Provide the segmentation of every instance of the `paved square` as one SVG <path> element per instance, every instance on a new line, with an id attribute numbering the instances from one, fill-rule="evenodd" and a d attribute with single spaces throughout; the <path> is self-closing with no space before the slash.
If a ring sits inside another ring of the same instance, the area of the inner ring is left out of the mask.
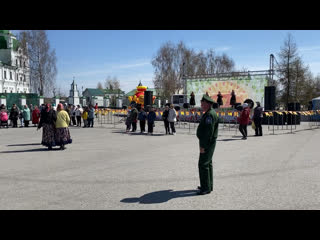
<path id="1" fill-rule="evenodd" d="M 220 124 L 220 131 L 213 162 L 214 178 L 214 190 L 210 195 L 196 196 L 194 190 L 199 185 L 198 166 L 198 140 L 194 134 L 195 128 L 189 129 L 189 125 L 180 125 L 177 129 L 177 136 L 163 135 L 164 130 L 162 122 L 156 122 L 155 136 L 124 133 L 124 124 L 118 125 L 106 124 L 100 125 L 96 123 L 95 128 L 69 128 L 74 142 L 64 151 L 49 151 L 40 144 L 42 131 L 36 131 L 36 128 L 0 129 L 0 209 L 168 209 L 320 209 L 320 164 L 319 149 L 320 129 L 308 130 L 308 123 L 302 123 L 292 135 L 289 130 L 283 131 L 277 130 L 274 136 L 267 131 L 267 126 L 263 126 L 265 135 L 261 137 L 250 137 L 245 141 L 240 139 L 240 134 L 233 129 L 223 128 Z M 249 136 L 255 132 L 248 127 Z"/>

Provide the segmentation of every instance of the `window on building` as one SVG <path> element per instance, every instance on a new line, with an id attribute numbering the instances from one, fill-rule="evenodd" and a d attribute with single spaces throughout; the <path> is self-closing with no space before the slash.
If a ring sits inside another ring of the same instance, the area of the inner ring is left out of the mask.
<path id="1" fill-rule="evenodd" d="M 24 67 L 26 67 L 26 62 L 24 60 Z"/>
<path id="2" fill-rule="evenodd" d="M 22 76 L 20 76 L 20 81 L 22 81 Z"/>
<path id="3" fill-rule="evenodd" d="M 22 67 L 22 62 L 20 58 L 20 67 Z"/>
<path id="4" fill-rule="evenodd" d="M 12 90 L 9 92 L 12 93 Z"/>
<path id="5" fill-rule="evenodd" d="M 10 80 L 12 80 L 12 72 L 10 72 Z"/>
<path id="6" fill-rule="evenodd" d="M 6 71 L 4 71 L 4 79 L 6 79 Z"/>
<path id="7" fill-rule="evenodd" d="M 5 90 L 5 93 L 7 93 L 7 90 Z"/>
<path id="8" fill-rule="evenodd" d="M 18 60 L 16 58 L 16 66 L 18 66 Z"/>
<path id="9" fill-rule="evenodd" d="M 26 82 L 26 76 L 24 74 L 24 82 Z"/>

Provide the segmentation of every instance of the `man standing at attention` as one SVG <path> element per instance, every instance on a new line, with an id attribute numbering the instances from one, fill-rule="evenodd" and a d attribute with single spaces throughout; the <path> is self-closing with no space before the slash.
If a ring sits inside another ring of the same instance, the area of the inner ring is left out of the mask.
<path id="1" fill-rule="evenodd" d="M 199 169 L 200 183 L 198 195 L 202 195 L 209 194 L 213 189 L 213 180 L 212 161 L 212 157 L 215 149 L 217 136 L 218 136 L 218 128 L 219 120 L 216 112 L 212 109 L 212 105 L 214 102 L 210 97 L 204 94 L 201 102 L 201 108 L 205 113 L 202 117 L 199 125 L 197 129 L 197 136 L 199 140 L 200 152 L 199 162 L 198 165 Z"/>

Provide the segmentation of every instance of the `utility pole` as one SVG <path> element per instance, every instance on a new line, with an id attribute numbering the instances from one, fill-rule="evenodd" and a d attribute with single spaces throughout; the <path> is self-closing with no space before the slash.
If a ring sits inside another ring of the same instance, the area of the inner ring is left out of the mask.
<path id="1" fill-rule="evenodd" d="M 289 63 L 290 59 L 290 55 L 289 53 L 288 56 L 287 69 L 287 73 L 288 77 L 287 75 L 288 81 L 287 93 L 286 106 L 286 110 L 288 107 L 290 90 L 290 68 L 289 70 L 290 65 Z M 290 54 L 290 49 L 289 48 L 289 52 Z"/>

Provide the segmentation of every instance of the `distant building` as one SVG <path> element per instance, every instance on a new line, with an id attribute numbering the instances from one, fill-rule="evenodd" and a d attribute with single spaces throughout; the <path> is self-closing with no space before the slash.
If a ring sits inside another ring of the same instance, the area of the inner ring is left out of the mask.
<path id="1" fill-rule="evenodd" d="M 23 53 L 19 42 L 13 34 L 8 30 L 0 30 L 0 93 L 30 93 L 30 77 L 29 60 Z"/>
<path id="2" fill-rule="evenodd" d="M 100 89 L 88 88 L 87 87 L 83 93 L 82 94 L 84 98 L 85 96 L 86 101 L 86 105 L 91 105 L 89 104 L 96 105 L 94 104 L 98 103 L 98 106 L 103 106 L 103 99 L 105 95 L 104 91 Z"/>
<path id="3" fill-rule="evenodd" d="M 125 94 L 125 92 L 120 89 L 104 89 L 105 97 L 111 98 L 110 99 L 119 97 L 122 98 Z"/>
<path id="4" fill-rule="evenodd" d="M 80 104 L 79 91 L 77 89 L 77 84 L 75 84 L 74 78 L 73 81 L 71 85 L 71 88 L 70 93 L 68 99 L 68 103 L 73 105 L 77 105 L 76 106 Z"/>

